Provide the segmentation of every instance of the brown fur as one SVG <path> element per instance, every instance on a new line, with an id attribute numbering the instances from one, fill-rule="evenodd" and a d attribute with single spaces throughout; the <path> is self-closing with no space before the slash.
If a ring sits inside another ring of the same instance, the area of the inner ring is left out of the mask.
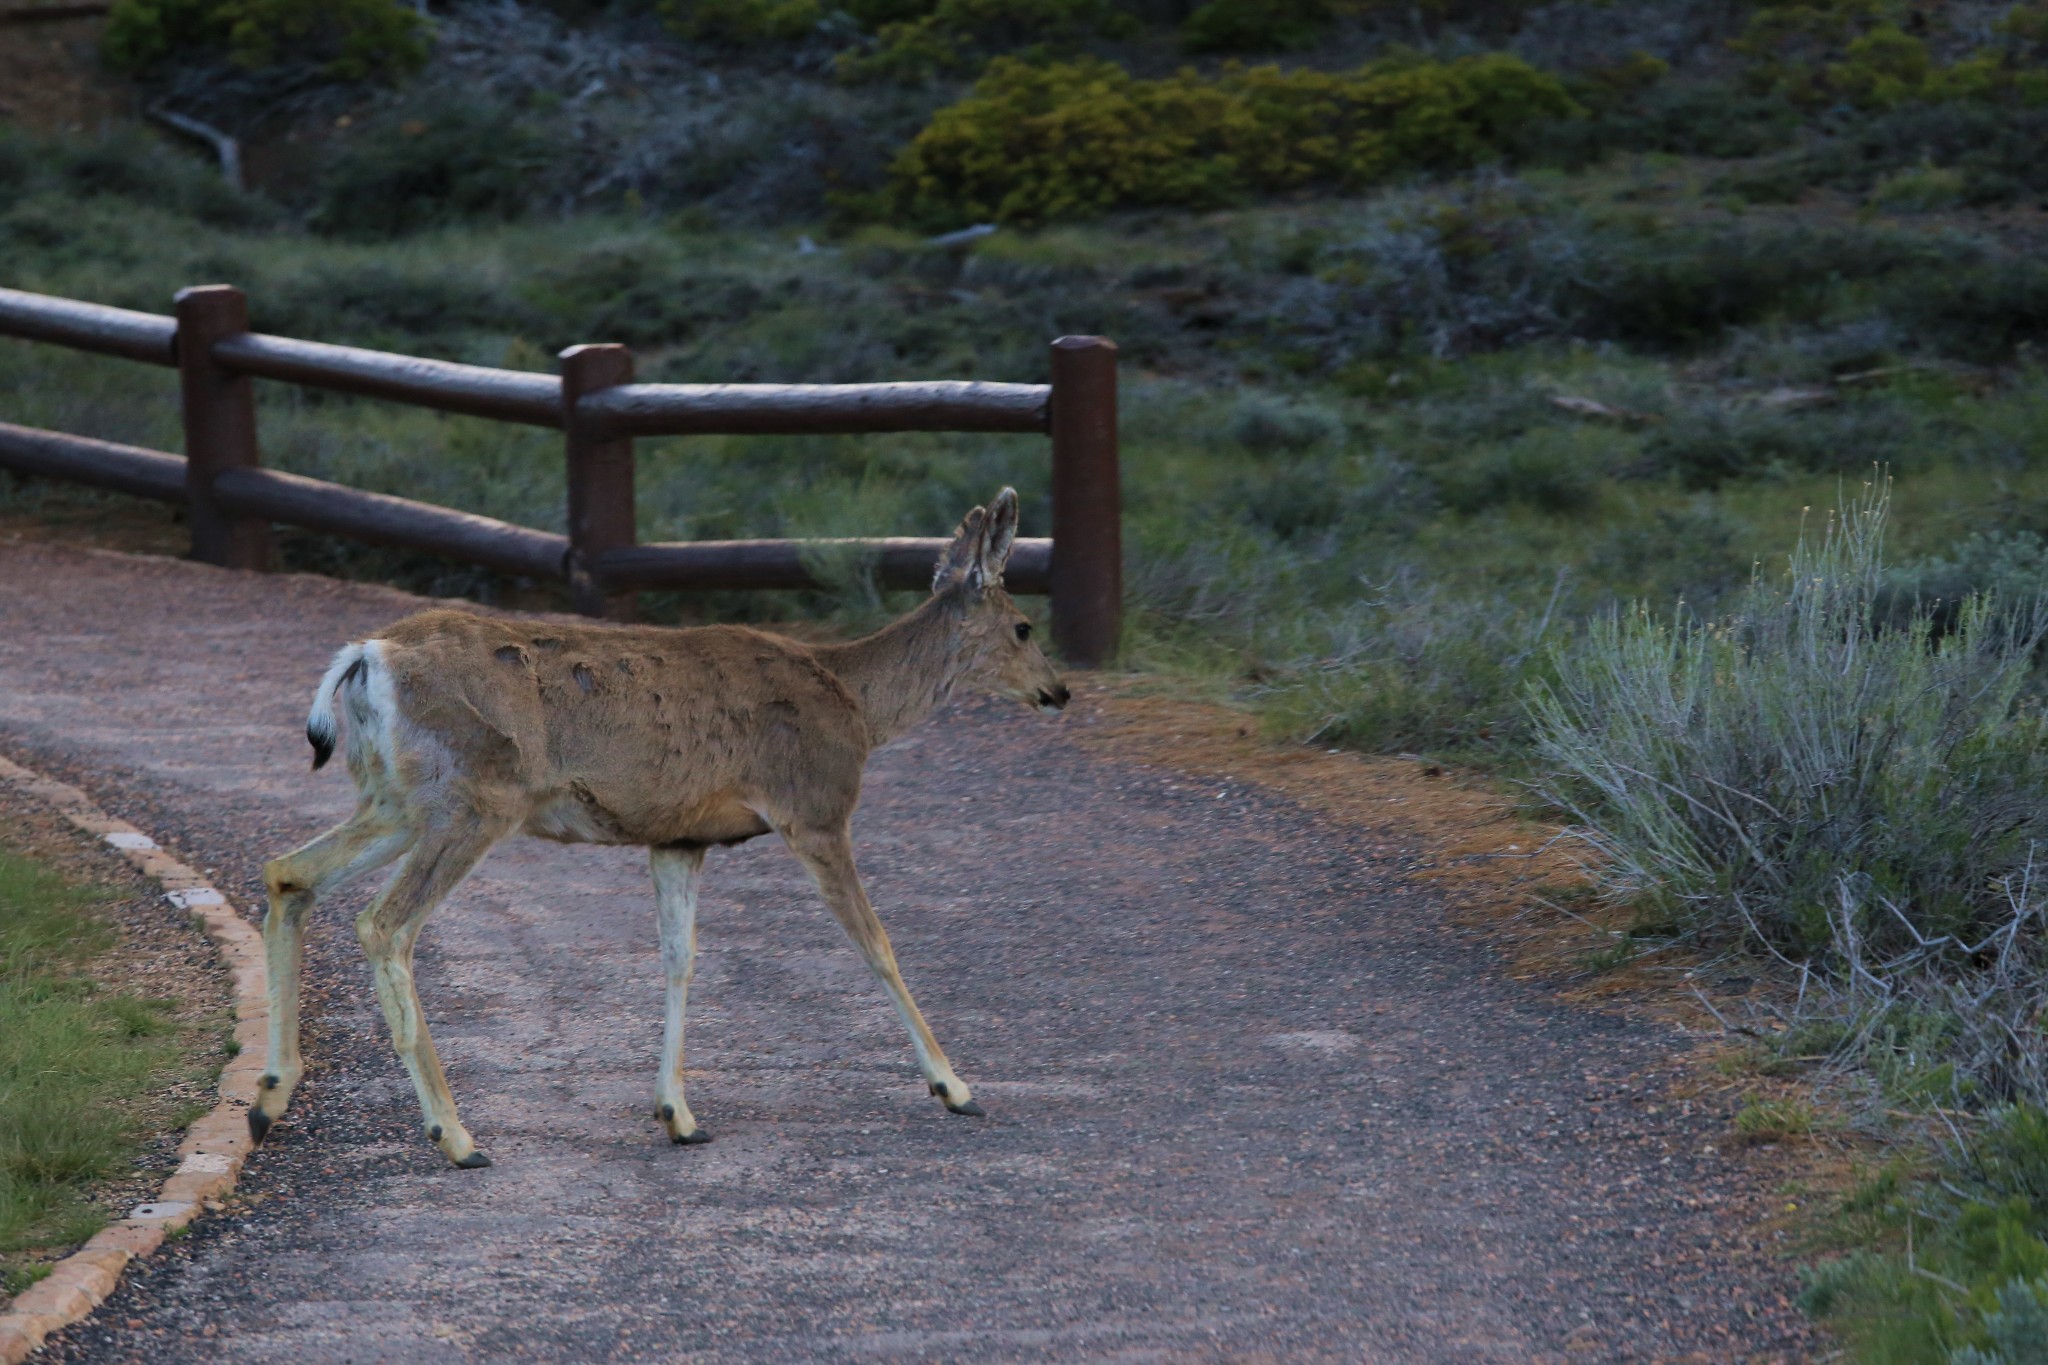
<path id="1" fill-rule="evenodd" d="M 694 963 L 695 888 L 705 846 L 780 833 L 881 980 L 910 1030 L 929 1086 L 956 1112 L 980 1113 L 914 1006 L 854 868 L 849 830 L 868 753 L 930 713 L 960 685 L 975 685 L 1056 710 L 1068 697 L 999 579 L 1017 528 L 1015 494 L 1006 488 L 990 509 L 970 512 L 939 564 L 932 598 L 878 633 L 848 644 L 813 646 L 743 627 L 674 628 L 538 624 L 443 610 L 416 614 L 338 659 L 335 691 L 351 721 L 347 753 L 360 804 L 351 820 L 267 867 L 273 1020 L 265 1091 L 250 1119 L 259 1136 L 285 1107 L 298 1077 L 297 990 L 302 924 L 316 897 L 351 877 L 403 857 L 393 883 L 357 921 L 396 1046 L 416 1082 L 430 1134 L 457 1165 L 487 1164 L 459 1122 L 412 987 L 412 947 L 428 913 L 500 837 L 516 829 L 548 839 L 651 847 L 670 984 L 669 1022 L 657 1111 L 676 1142 L 704 1140 L 681 1097 L 683 1000 Z"/>

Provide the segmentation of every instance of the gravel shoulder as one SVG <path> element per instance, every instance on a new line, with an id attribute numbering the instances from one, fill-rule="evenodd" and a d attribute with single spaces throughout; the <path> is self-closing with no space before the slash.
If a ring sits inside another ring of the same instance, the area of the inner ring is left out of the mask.
<path id="1" fill-rule="evenodd" d="M 1813 1351 L 1786 1266 L 1751 1227 L 1756 1174 L 1723 1147 L 1726 1105 L 1674 1097 L 1691 1042 L 1670 1024 L 1561 1002 L 1541 982 L 1516 981 L 1408 832 L 1335 818 L 1260 785 L 1194 776 L 1087 740 L 1104 712 L 1084 704 L 1060 722 L 979 701 L 957 706 L 875 758 L 855 835 L 864 873 L 921 1005 L 990 1117 L 956 1119 L 922 1095 L 900 1027 L 790 858 L 770 839 L 712 857 L 691 1008 L 691 1104 L 717 1141 L 671 1148 L 649 1116 L 662 994 L 645 860 L 632 851 L 505 843 L 434 917 L 421 954 L 422 995 L 467 1122 L 497 1165 L 452 1172 L 420 1135 L 411 1091 L 386 1044 L 351 927 L 362 891 L 322 908 L 311 931 L 309 1073 L 292 1115 L 248 1166 L 237 1209 L 203 1223 L 44 1353 L 60 1361 L 540 1361 L 1136 1358 L 1348 1361 L 1803 1360 Z M 85 788 L 258 911 L 260 863 L 346 813 L 346 777 L 306 772 L 302 709 L 329 653 L 421 604 L 391 590 L 306 577 L 241 575 L 169 560 L 18 542 L 0 545 L 0 750 Z"/>

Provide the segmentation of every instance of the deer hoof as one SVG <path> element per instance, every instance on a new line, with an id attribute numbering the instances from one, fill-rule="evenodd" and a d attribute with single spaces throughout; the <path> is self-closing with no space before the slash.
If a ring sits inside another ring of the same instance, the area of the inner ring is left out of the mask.
<path id="1" fill-rule="evenodd" d="M 697 1128 L 686 1134 L 677 1134 L 672 1136 L 673 1143 L 677 1145 L 697 1145 L 707 1143 L 712 1140 L 712 1136 L 708 1131 L 701 1128 Z"/>
<path id="2" fill-rule="evenodd" d="M 261 1146 L 273 1122 L 272 1118 L 254 1107 L 248 1111 L 247 1118 L 253 1144 Z"/>
<path id="3" fill-rule="evenodd" d="M 978 1117 L 986 1116 L 986 1111 L 976 1101 L 970 1100 L 961 1104 L 955 1104 L 949 1101 L 945 1104 L 948 1111 L 955 1114 Z"/>
<path id="4" fill-rule="evenodd" d="M 475 1169 L 491 1167 L 492 1163 L 486 1154 L 480 1151 L 473 1151 L 471 1154 L 453 1163 L 459 1169 Z"/>

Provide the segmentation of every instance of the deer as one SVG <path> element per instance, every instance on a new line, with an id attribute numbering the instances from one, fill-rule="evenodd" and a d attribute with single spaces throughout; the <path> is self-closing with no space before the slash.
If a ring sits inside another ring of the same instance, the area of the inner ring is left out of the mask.
<path id="1" fill-rule="evenodd" d="M 429 1139 L 457 1169 L 491 1165 L 461 1120 L 416 994 L 413 950 L 428 916 L 497 842 L 516 831 L 547 840 L 647 847 L 667 999 L 654 1113 L 674 1144 L 708 1142 L 684 1096 L 684 1015 L 695 964 L 699 884 L 708 849 L 777 833 L 894 1003 L 929 1091 L 956 1115 L 984 1114 L 920 1014 L 856 868 L 850 828 L 868 756 L 969 686 L 1057 714 L 1071 697 L 1002 581 L 1019 522 L 1016 492 L 1005 487 L 989 506 L 970 510 L 937 560 L 930 596 L 879 631 L 851 642 L 811 644 L 733 624 L 692 627 L 534 621 L 447 609 L 424 610 L 339 650 L 315 691 L 306 730 L 316 771 L 333 755 L 340 712 L 357 807 L 346 821 L 264 866 L 269 1014 L 266 1064 L 247 1121 L 259 1145 L 301 1081 L 299 1002 L 305 928 L 317 900 L 394 861 L 400 865 L 355 922 L 394 1047 L 416 1090 Z"/>

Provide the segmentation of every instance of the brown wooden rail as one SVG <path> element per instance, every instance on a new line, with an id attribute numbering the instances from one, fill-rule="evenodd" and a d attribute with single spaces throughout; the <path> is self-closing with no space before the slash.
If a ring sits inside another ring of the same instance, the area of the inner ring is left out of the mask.
<path id="1" fill-rule="evenodd" d="M 567 580 L 579 612 L 624 617 L 643 588 L 755 589 L 817 587 L 820 555 L 853 554 L 888 588 L 927 585 L 943 539 L 894 537 L 841 541 L 780 540 L 638 544 L 634 526 L 634 437 L 651 435 L 945 432 L 1040 433 L 1052 438 L 1053 538 L 1018 540 L 1006 578 L 1013 591 L 1051 594 L 1054 640 L 1076 664 L 1099 664 L 1115 656 L 1122 624 L 1116 346 L 1097 337 L 1063 337 L 1051 344 L 1051 385 L 950 381 L 832 385 L 691 385 L 634 383 L 631 351 L 615 345 L 578 346 L 562 352 L 562 376 L 488 368 L 252 333 L 244 294 L 228 285 L 180 290 L 174 318 L 0 288 L 0 333 L 179 369 L 186 457 L 0 423 L 0 467 L 185 504 L 192 524 L 194 558 L 246 570 L 267 567 L 272 522 L 430 552 L 519 575 Z M 564 431 L 570 533 L 565 537 L 437 506 L 261 468 L 252 380 L 259 377 Z"/>

